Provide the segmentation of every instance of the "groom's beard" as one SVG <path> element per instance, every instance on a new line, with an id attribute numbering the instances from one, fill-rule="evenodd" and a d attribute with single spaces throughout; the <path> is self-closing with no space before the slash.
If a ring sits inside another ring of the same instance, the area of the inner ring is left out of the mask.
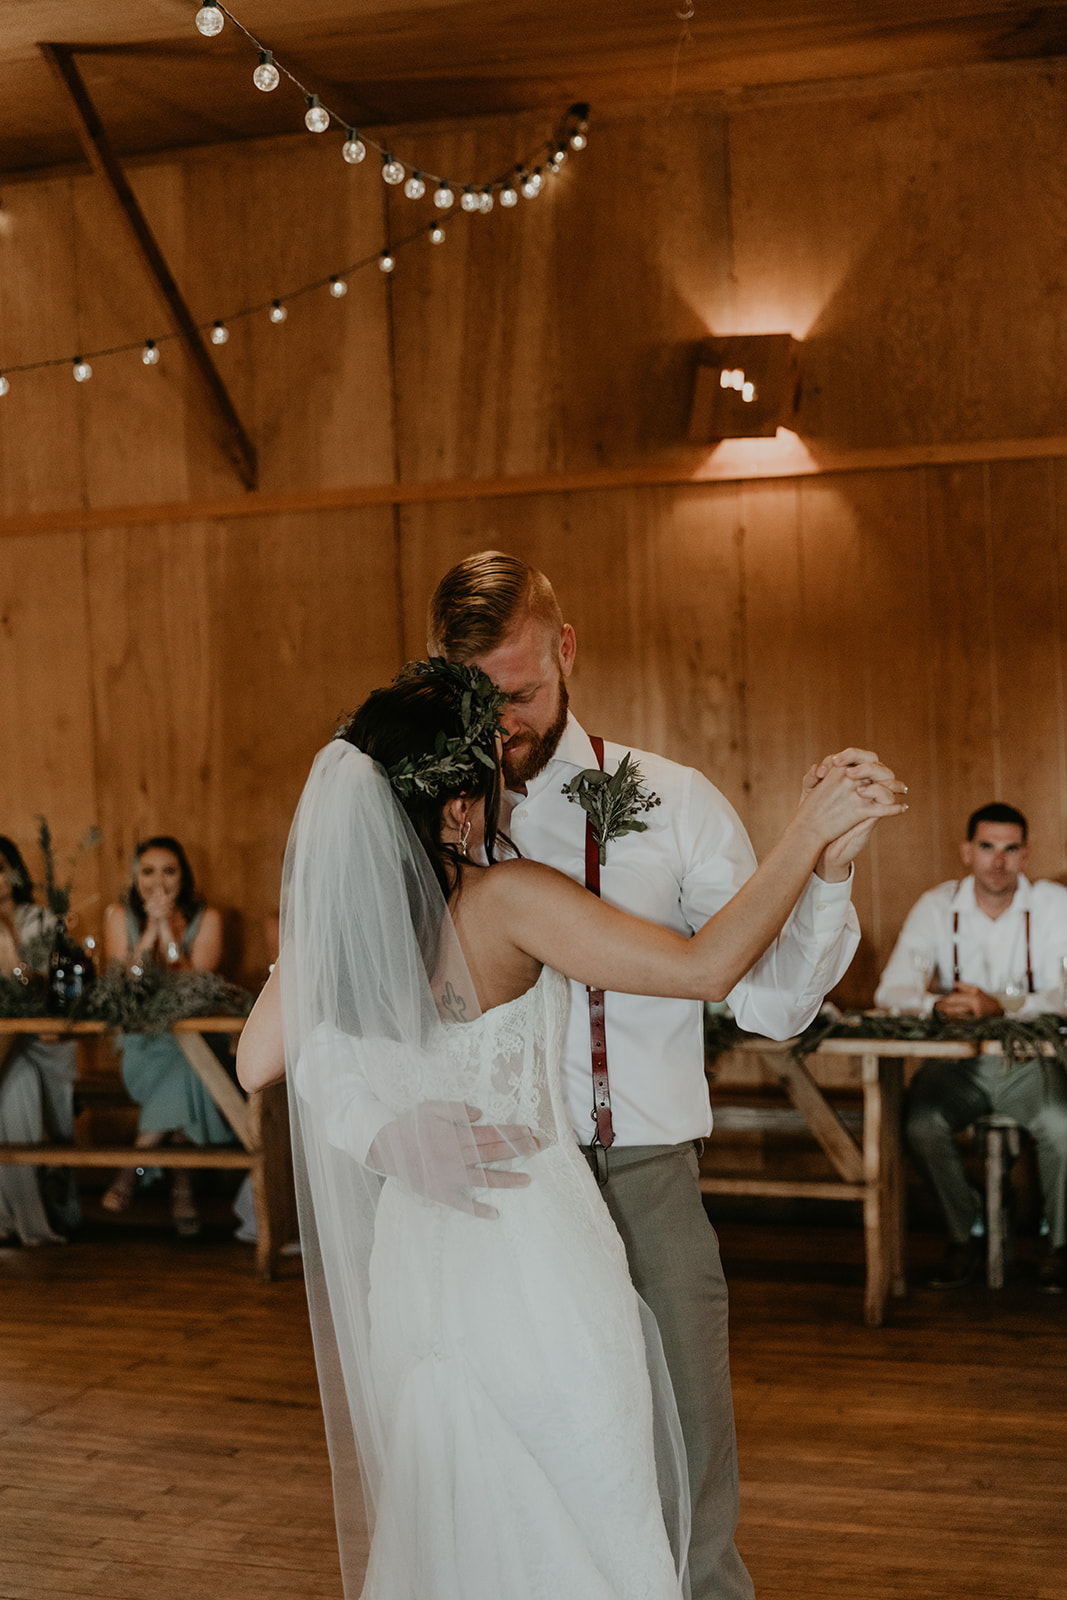
<path id="1" fill-rule="evenodd" d="M 503 766 L 507 787 L 514 788 L 527 784 L 545 768 L 558 746 L 567 722 L 569 700 L 566 682 L 561 672 L 559 679 L 559 700 L 557 713 L 550 727 L 542 734 L 525 733 L 512 752 L 506 744 L 503 753 Z"/>

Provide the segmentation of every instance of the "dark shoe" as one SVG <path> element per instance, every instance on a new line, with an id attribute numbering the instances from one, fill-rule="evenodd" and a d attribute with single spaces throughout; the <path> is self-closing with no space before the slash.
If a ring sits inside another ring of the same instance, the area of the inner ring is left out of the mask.
<path id="1" fill-rule="evenodd" d="M 941 1269 L 928 1280 L 928 1286 L 937 1289 L 955 1289 L 965 1287 L 976 1274 L 981 1262 L 981 1250 L 978 1241 L 972 1238 L 963 1243 L 950 1243 L 947 1247 Z"/>
<path id="2" fill-rule="evenodd" d="M 1048 1249 L 1039 1269 L 1038 1286 L 1040 1292 L 1048 1294 L 1067 1294 L 1067 1247 L 1058 1247 Z"/>

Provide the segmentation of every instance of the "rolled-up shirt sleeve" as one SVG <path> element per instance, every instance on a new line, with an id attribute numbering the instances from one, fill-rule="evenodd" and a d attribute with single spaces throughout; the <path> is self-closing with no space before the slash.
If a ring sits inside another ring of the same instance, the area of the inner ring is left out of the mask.
<path id="1" fill-rule="evenodd" d="M 813 874 L 778 938 L 731 992 L 727 1000 L 737 1021 L 745 1030 L 782 1040 L 799 1032 L 814 1018 L 826 994 L 842 978 L 858 948 L 860 930 L 851 899 L 851 877 L 842 883 L 825 883 Z M 692 771 L 686 826 L 688 861 L 682 889 L 682 911 L 694 932 L 731 898 L 757 867 L 751 843 L 736 813 L 720 793 L 698 773 Z"/>

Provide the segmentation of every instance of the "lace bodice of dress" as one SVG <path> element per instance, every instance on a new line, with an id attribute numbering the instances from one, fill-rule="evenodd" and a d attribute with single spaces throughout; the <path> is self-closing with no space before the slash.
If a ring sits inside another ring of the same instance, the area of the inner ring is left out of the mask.
<path id="1" fill-rule="evenodd" d="M 552 1141 L 560 1136 L 562 1111 L 559 1096 L 558 1067 L 570 993 L 565 978 L 545 967 L 535 985 L 513 1000 L 484 1013 L 472 1023 L 449 1026 L 444 1031 L 449 1079 L 441 1098 L 462 1099 L 479 1107 L 484 1122 L 526 1125 Z"/>

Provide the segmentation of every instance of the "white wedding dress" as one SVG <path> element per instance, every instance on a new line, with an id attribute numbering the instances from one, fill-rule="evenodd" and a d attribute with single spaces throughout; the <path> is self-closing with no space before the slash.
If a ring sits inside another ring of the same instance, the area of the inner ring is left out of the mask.
<path id="1" fill-rule="evenodd" d="M 283 885 L 282 998 L 296 1182 L 306 1283 L 330 1450 L 345 1600 L 664 1600 L 685 1596 L 689 1501 L 684 1449 L 657 1329 L 630 1283 L 623 1246 L 571 1131 L 558 1082 L 569 986 L 548 968 L 528 992 L 483 1014 L 435 875 L 379 767 L 348 744 L 333 744 L 317 756 L 291 831 Z M 477 1166 L 470 1107 L 485 1127 L 534 1129 L 539 1149 L 499 1164 L 529 1172 L 527 1187 L 470 1187 Z M 360 1487 L 372 1540 L 367 1570 Z"/>
<path id="2" fill-rule="evenodd" d="M 485 1190 L 500 1216 L 489 1221 L 419 1197 L 393 1179 L 386 1182 L 379 1204 L 370 1270 L 372 1372 L 388 1436 L 364 1600 L 674 1600 L 683 1592 L 664 1524 L 654 1453 L 653 1405 L 638 1298 L 629 1279 L 623 1245 L 567 1124 L 557 1079 L 568 996 L 566 981 L 546 967 L 533 989 L 464 1026 L 447 1029 L 451 1097 L 481 1107 L 485 1122 L 533 1126 L 543 1146 L 535 1157 L 505 1163 L 529 1171 L 529 1187 Z"/>

